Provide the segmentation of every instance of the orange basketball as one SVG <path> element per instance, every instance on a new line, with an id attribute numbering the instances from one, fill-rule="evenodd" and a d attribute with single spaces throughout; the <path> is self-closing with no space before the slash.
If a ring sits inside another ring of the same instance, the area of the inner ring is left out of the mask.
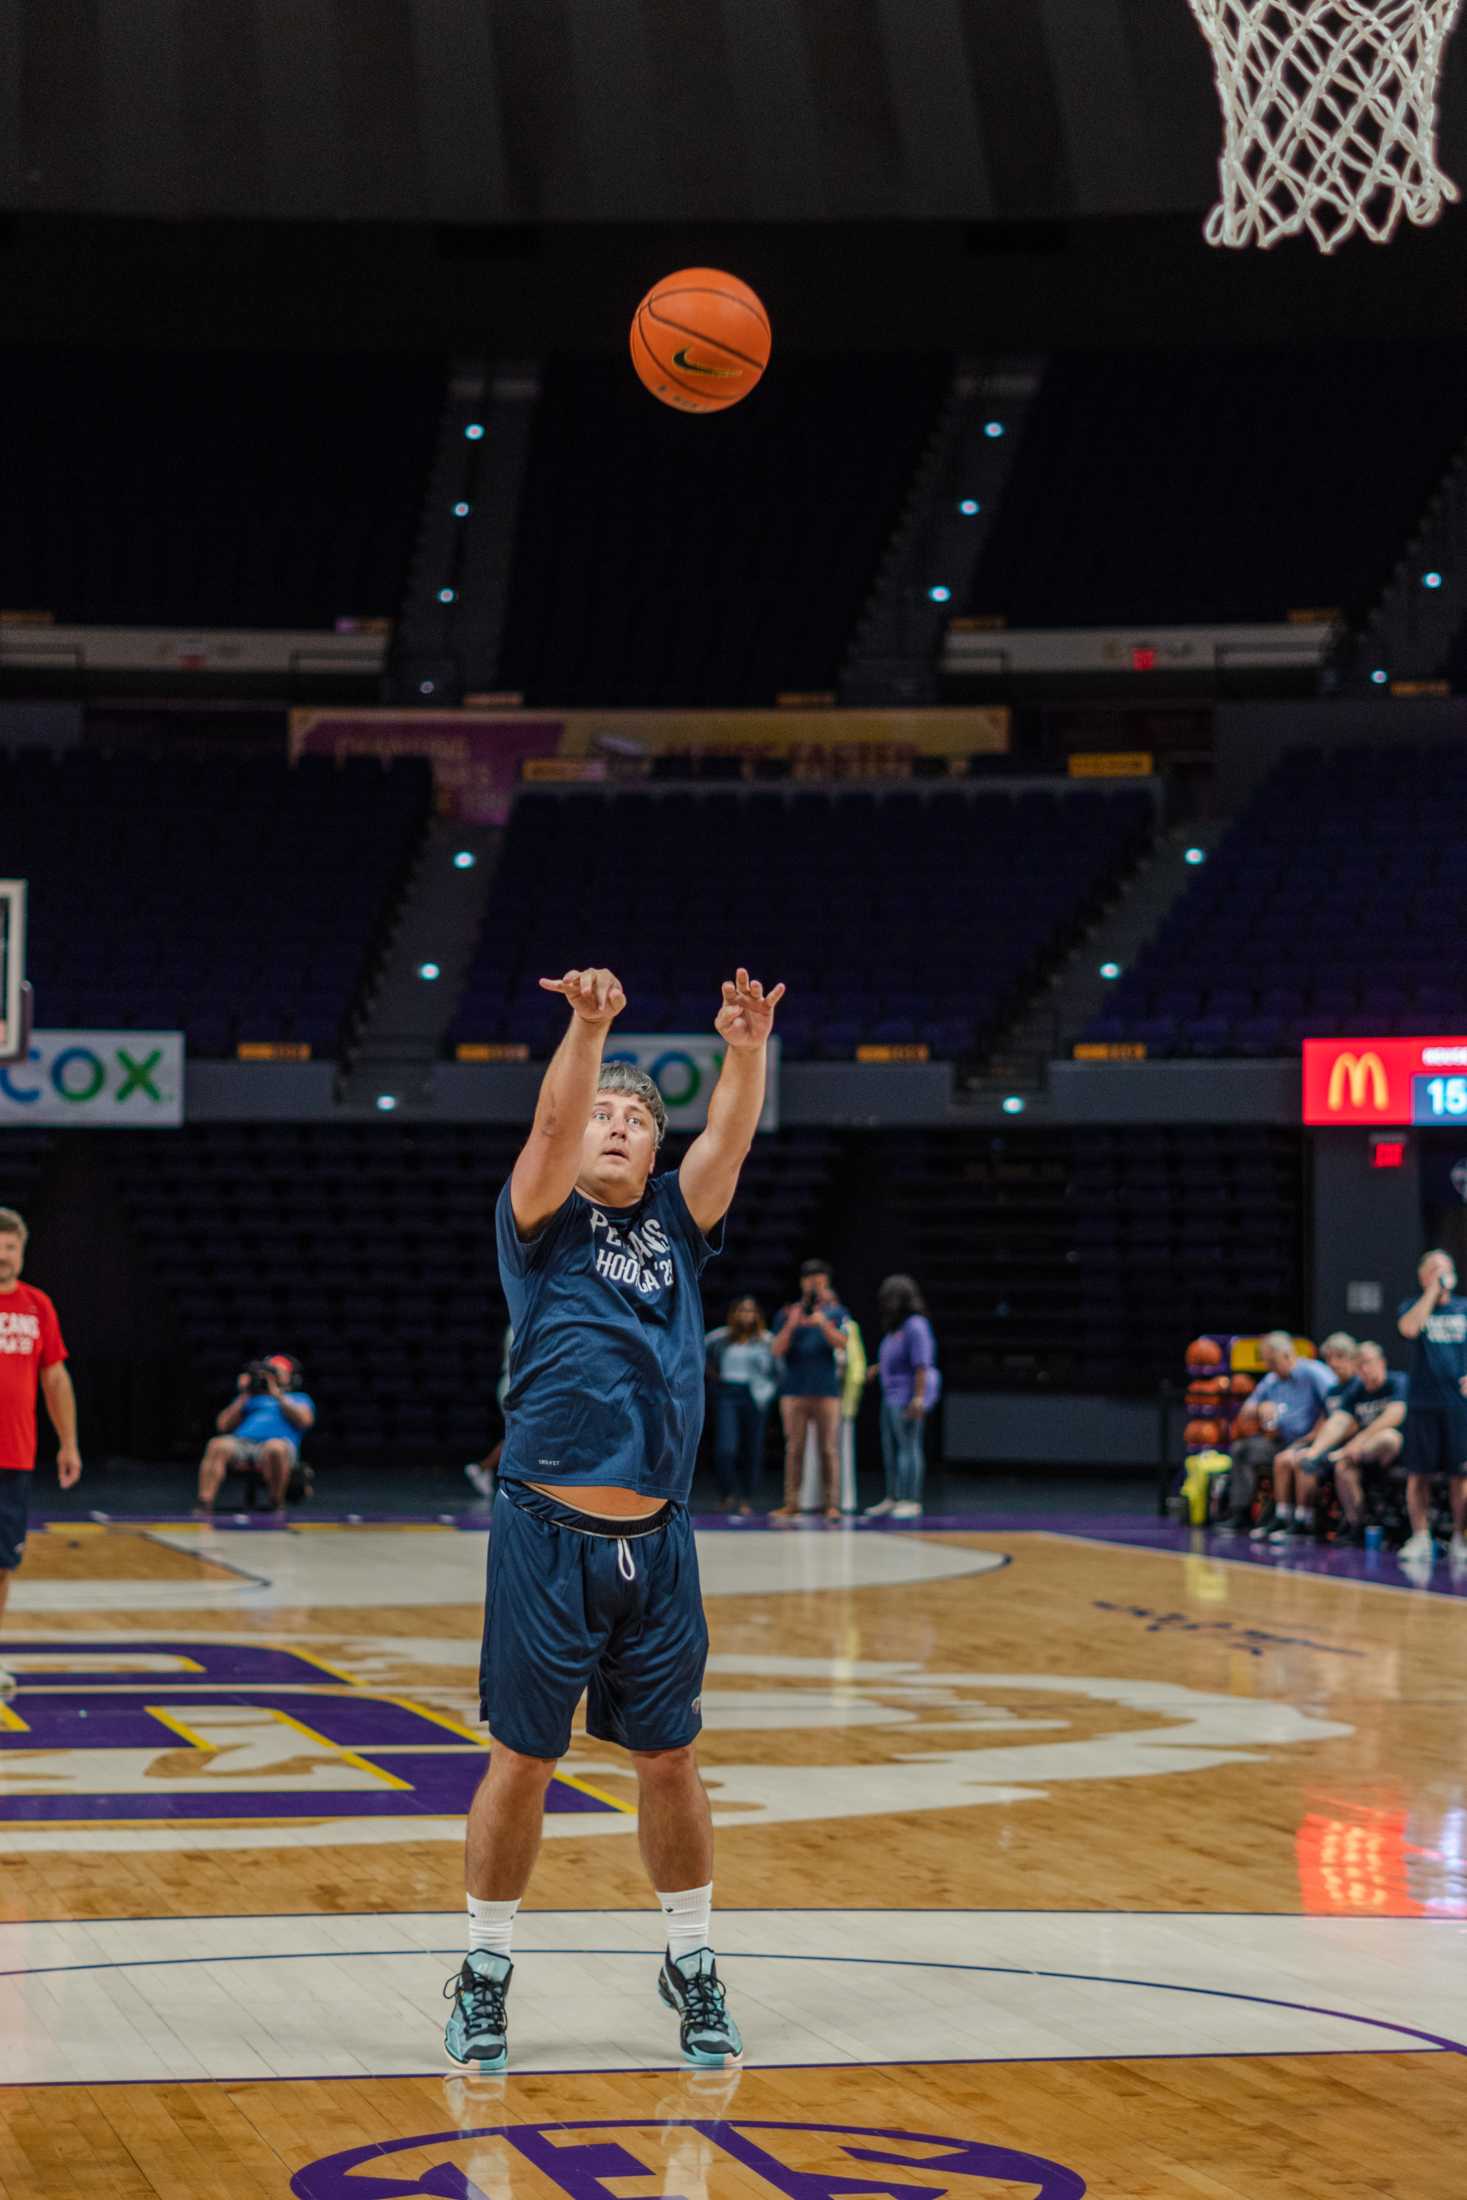
<path id="1" fill-rule="evenodd" d="M 1258 1410 L 1250 1405 L 1245 1405 L 1238 1411 L 1233 1425 L 1235 1435 L 1242 1437 L 1256 1435 L 1261 1431 Z"/>
<path id="2" fill-rule="evenodd" d="M 1239 1373 L 1232 1376 L 1230 1385 L 1232 1393 L 1237 1396 L 1245 1397 L 1251 1393 L 1256 1386 L 1255 1378 L 1247 1374 Z"/>
<path id="3" fill-rule="evenodd" d="M 1189 1370 L 1200 1372 L 1221 1366 L 1223 1355 L 1220 1347 L 1212 1338 L 1200 1337 L 1189 1344 L 1186 1354 L 1186 1362 Z"/>
<path id="4" fill-rule="evenodd" d="M 1221 1402 L 1228 1396 L 1228 1383 L 1225 1377 L 1193 1378 L 1189 1383 L 1184 1397 L 1188 1411 L 1206 1414 L 1214 1414 L 1221 1410 Z"/>
<path id="5" fill-rule="evenodd" d="M 1221 1427 L 1217 1420 L 1200 1418 L 1187 1421 L 1184 1431 L 1184 1442 L 1190 1448 L 1210 1448 L 1216 1445 L 1221 1434 Z"/>
<path id="6" fill-rule="evenodd" d="M 771 333 L 766 311 L 755 292 L 733 275 L 715 269 L 689 268 L 667 276 L 647 293 L 636 310 L 630 332 L 631 357 L 639 378 L 657 399 L 678 411 L 697 413 L 721 411 L 745 398 L 759 381 L 770 357 Z"/>

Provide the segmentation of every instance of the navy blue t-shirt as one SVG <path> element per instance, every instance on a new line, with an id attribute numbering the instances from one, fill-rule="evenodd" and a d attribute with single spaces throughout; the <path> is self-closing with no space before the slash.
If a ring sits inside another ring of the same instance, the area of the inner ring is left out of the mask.
<path id="1" fill-rule="evenodd" d="M 1376 1390 L 1369 1390 L 1359 1376 L 1343 1386 L 1336 1410 L 1350 1415 L 1362 1430 L 1370 1426 L 1389 1405 L 1407 1402 L 1408 1380 L 1404 1373 L 1388 1371 L 1384 1383 Z"/>
<path id="2" fill-rule="evenodd" d="M 1408 1396 L 1413 1410 L 1438 1409 L 1464 1403 L 1458 1382 L 1467 1372 L 1467 1298 L 1455 1295 L 1432 1310 L 1422 1331 L 1412 1341 Z M 1417 1302 L 1419 1294 L 1401 1301 L 1397 1316 L 1406 1314 Z"/>
<path id="3" fill-rule="evenodd" d="M 499 1268 L 513 1332 L 509 1388 L 505 1396 L 506 1436 L 498 1471 L 502 1479 L 617 1486 L 686 1504 L 704 1415 L 704 1328 L 698 1278 L 709 1257 L 722 1249 L 722 1224 L 706 1238 L 688 1210 L 674 1170 L 650 1179 L 635 1208 L 602 1207 L 576 1190 L 531 1241 L 519 1239 L 507 1183 L 495 1208 Z"/>
<path id="4" fill-rule="evenodd" d="M 841 1397 L 845 1380 L 835 1350 L 817 1326 L 798 1323 L 799 1304 L 785 1307 L 778 1318 L 776 1336 L 790 1330 L 790 1343 L 780 1362 L 782 1393 L 794 1397 Z M 843 1306 L 829 1302 L 818 1309 L 831 1324 L 844 1333 L 849 1317 Z"/>

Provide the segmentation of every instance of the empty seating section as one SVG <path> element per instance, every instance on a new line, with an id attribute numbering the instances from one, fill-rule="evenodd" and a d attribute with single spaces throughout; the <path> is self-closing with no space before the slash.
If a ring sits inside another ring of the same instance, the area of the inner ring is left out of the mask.
<path id="1" fill-rule="evenodd" d="M 56 1134 L 46 1130 L 34 1130 L 7 1123 L 0 1141 L 0 1206 L 17 1210 L 32 1226 L 35 1220 L 34 1201 Z"/>
<path id="2" fill-rule="evenodd" d="M 1115 622 L 1278 621 L 1297 608 L 1333 607 L 1359 615 L 1378 593 L 1463 432 L 1461 389 L 1467 354 L 1460 344 L 1331 346 L 1329 352 L 1205 351 L 1062 355 L 1049 364 L 966 608 L 1005 616 L 1011 626 L 1094 626 Z"/>
<path id="3" fill-rule="evenodd" d="M 1273 1326 L 1299 1303 L 1303 1140 L 1296 1130 L 1242 1126 L 1159 1128 L 1139 1142 L 1134 1129 L 1064 1128 L 997 1134 L 966 1131 L 886 1141 L 881 1160 L 893 1208 L 903 1216 L 911 1247 L 906 1264 L 922 1280 L 940 1339 L 950 1388 L 1152 1392 L 1173 1374 L 1188 1337 L 1205 1329 L 1248 1330 Z"/>
<path id="4" fill-rule="evenodd" d="M 497 1277 L 493 1208 L 523 1134 L 523 1127 L 355 1125 L 195 1125 L 166 1138 L 115 1134 L 110 1144 L 128 1218 L 188 1345 L 199 1424 L 229 1397 L 239 1367 L 262 1351 L 284 1349 L 300 1356 L 321 1418 L 310 1448 L 315 1458 L 459 1461 L 482 1455 L 499 1432 L 495 1403 L 505 1312 Z M 735 1289 L 785 1296 L 828 1187 L 835 1141 L 830 1133 L 793 1131 L 759 1139 L 748 1166 L 725 1257 L 707 1273 L 709 1318 L 720 1322 Z"/>
<path id="5" fill-rule="evenodd" d="M 42 1027 L 183 1029 L 194 1053 L 220 1054 L 246 1039 L 294 1039 L 329 1057 L 428 817 L 430 768 L 420 760 L 279 763 L 229 760 L 198 762 L 74 751 L 54 759 L 31 751 L 0 758 L 0 801 L 7 868 L 30 879 L 28 961 Z"/>
<path id="6" fill-rule="evenodd" d="M 629 990 L 625 1027 L 640 1032 L 704 1031 L 716 1013 L 719 983 L 739 963 L 790 988 L 778 1025 L 790 1055 L 849 1057 L 860 1042 L 927 1043 L 938 1058 L 979 1050 L 1070 942 L 1106 887 L 1143 849 L 1153 825 L 1149 799 L 1134 791 L 930 788 L 889 792 L 776 790 L 523 794 L 517 802 L 488 903 L 484 930 L 450 1037 L 459 1041 L 519 1041 L 545 1052 L 560 1032 L 564 1011 L 536 982 L 594 958 L 616 969 Z"/>
<path id="7" fill-rule="evenodd" d="M 521 510 L 500 684 L 538 705 L 770 705 L 780 691 L 830 690 L 947 385 L 948 363 L 924 358 L 849 358 L 824 362 L 785 357 L 747 404 L 715 419 L 689 419 L 651 401 L 622 361 L 560 360 L 547 368 Z"/>
<path id="8" fill-rule="evenodd" d="M 1275 770 L 1133 964 L 1085 1036 L 1093 1041 L 1140 1041 L 1152 1055 L 1282 1055 L 1311 1035 L 1380 1035 L 1462 1029 L 1467 1022 L 1467 972 L 1459 948 L 1467 933 L 1467 882 L 1460 853 L 1467 834 L 1467 758 L 1449 746 L 1292 752 Z"/>
<path id="9" fill-rule="evenodd" d="M 327 629 L 339 618 L 397 616 L 443 396 L 445 369 L 437 359 L 10 350 L 0 362 L 0 402 L 15 431 L 6 440 L 6 495 L 0 502 L 0 603 L 9 609 L 50 611 L 60 623 Z"/>

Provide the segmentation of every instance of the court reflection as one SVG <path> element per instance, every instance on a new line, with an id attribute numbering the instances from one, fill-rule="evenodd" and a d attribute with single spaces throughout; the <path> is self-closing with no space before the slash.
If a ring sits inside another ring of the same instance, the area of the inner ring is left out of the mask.
<path id="1" fill-rule="evenodd" d="M 1439 1811 L 1419 1805 L 1357 1806 L 1344 1811 L 1307 1813 L 1298 1826 L 1296 1840 L 1301 1906 L 1307 1914 L 1396 1916 L 1467 1916 L 1467 1808 L 1457 1799 Z"/>

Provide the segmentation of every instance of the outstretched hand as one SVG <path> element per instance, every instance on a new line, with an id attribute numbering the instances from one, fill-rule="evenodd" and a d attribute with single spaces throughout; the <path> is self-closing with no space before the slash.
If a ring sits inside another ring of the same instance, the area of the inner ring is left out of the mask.
<path id="1" fill-rule="evenodd" d="M 561 979 L 540 978 L 540 989 L 562 994 L 576 1017 L 593 1025 L 606 1026 L 626 1007 L 626 994 L 613 972 L 603 968 L 567 971 Z"/>
<path id="2" fill-rule="evenodd" d="M 748 971 L 740 966 L 733 982 L 725 981 L 722 986 L 722 1005 L 715 1019 L 715 1030 L 729 1048 L 736 1051 L 757 1049 L 766 1043 L 772 1029 L 775 1009 L 787 989 L 781 981 L 766 996 L 761 981 L 750 979 Z"/>

